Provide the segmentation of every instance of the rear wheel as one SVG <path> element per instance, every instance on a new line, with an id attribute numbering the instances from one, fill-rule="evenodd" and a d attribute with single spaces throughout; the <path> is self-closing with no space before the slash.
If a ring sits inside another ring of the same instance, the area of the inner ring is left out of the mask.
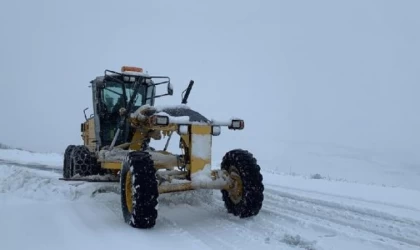
<path id="1" fill-rule="evenodd" d="M 72 151 L 70 159 L 71 161 L 70 167 L 71 177 L 75 175 L 79 175 L 82 177 L 99 174 L 100 168 L 96 160 L 92 155 L 89 149 L 85 146 L 76 146 Z"/>
<path id="2" fill-rule="evenodd" d="M 70 157 L 74 148 L 75 148 L 75 145 L 69 145 L 66 149 L 64 154 L 63 169 L 63 177 L 66 178 L 70 178 L 72 174 L 71 169 L 70 161 Z"/>
<path id="3" fill-rule="evenodd" d="M 254 216 L 258 214 L 262 206 L 264 195 L 263 196 L 264 187 L 262 182 L 263 178 L 260 172 L 260 167 L 252 154 L 247 151 L 238 149 L 227 152 L 221 163 L 221 168 L 227 171 L 233 181 L 233 187 L 228 190 L 222 190 L 222 197 L 228 212 L 236 216 L 243 218 Z"/>
<path id="4" fill-rule="evenodd" d="M 125 222 L 135 228 L 151 228 L 155 226 L 158 213 L 157 210 L 158 200 L 158 185 L 154 163 L 150 155 L 146 152 L 130 152 L 123 162 L 122 169 L 120 175 L 121 199 L 122 211 Z"/>

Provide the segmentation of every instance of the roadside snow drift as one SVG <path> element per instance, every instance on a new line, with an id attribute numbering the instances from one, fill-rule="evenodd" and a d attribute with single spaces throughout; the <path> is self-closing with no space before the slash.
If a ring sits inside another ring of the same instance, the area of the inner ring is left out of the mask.
<path id="1" fill-rule="evenodd" d="M 34 165 L 46 165 L 52 167 L 61 168 L 63 160 L 63 155 L 55 153 L 48 153 L 50 154 L 32 152 L 24 151 L 24 150 L 8 148 L 9 149 L 0 149 L 0 162 L 7 163 L 29 164 Z"/>

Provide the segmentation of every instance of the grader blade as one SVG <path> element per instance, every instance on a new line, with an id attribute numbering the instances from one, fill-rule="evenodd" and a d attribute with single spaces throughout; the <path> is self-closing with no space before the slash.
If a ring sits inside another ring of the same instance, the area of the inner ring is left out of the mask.
<path id="1" fill-rule="evenodd" d="M 118 182 L 118 180 L 106 180 L 94 179 L 78 178 L 59 178 L 59 180 L 68 181 L 76 181 L 93 182 Z"/>

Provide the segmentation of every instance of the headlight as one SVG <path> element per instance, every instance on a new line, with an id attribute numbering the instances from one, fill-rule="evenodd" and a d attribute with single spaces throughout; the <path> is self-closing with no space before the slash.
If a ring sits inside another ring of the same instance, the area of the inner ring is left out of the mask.
<path id="1" fill-rule="evenodd" d="M 135 77 L 133 76 L 124 76 L 123 79 L 125 82 L 134 82 L 135 81 Z"/>
<path id="2" fill-rule="evenodd" d="M 169 123 L 169 117 L 165 116 L 161 116 L 157 115 L 156 116 L 152 116 L 151 119 L 151 124 L 154 125 L 168 125 Z"/>
<path id="3" fill-rule="evenodd" d="M 232 120 L 231 125 L 227 128 L 231 129 L 235 129 L 234 130 L 238 129 L 240 130 L 244 128 L 244 121 L 242 120 Z"/>

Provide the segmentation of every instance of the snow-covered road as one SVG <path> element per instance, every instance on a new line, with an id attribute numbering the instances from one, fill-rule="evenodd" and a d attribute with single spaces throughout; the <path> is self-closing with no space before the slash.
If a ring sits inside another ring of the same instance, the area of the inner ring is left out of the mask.
<path id="1" fill-rule="evenodd" d="M 258 216 L 250 219 L 239 219 L 226 212 L 219 192 L 215 191 L 213 201 L 203 201 L 190 194 L 165 194 L 160 197 L 159 215 L 156 227 L 151 230 L 141 230 L 133 229 L 123 222 L 120 207 L 120 198 L 118 194 L 118 183 L 108 183 L 63 182 L 57 179 L 61 176 L 57 170 L 58 166 L 47 161 L 34 162 L 30 161 L 13 163 L 11 158 L 4 159 L 0 166 L 0 235 L 1 249 L 9 250 L 26 249 L 104 249 L 139 248 L 146 247 L 150 249 L 187 249 L 420 249 L 420 191 L 401 188 L 317 179 L 282 174 L 264 173 L 265 197 L 263 208 Z"/>

